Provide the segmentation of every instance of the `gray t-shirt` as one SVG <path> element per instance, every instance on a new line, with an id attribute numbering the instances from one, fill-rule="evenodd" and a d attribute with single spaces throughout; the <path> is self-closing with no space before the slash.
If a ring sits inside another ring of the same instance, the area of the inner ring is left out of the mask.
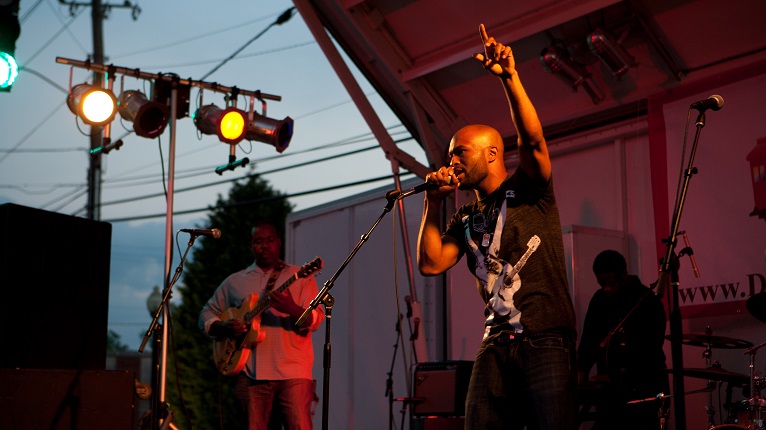
<path id="1" fill-rule="evenodd" d="M 455 238 L 460 245 L 461 255 L 466 254 L 468 267 L 476 277 L 478 290 L 487 305 L 485 309 L 487 332 L 492 328 L 504 328 L 532 335 L 552 331 L 559 331 L 575 335 L 575 318 L 566 275 L 561 227 L 551 179 L 547 184 L 536 184 L 521 169 L 517 169 L 496 191 L 481 200 L 475 200 L 459 208 L 448 223 L 445 234 Z"/>

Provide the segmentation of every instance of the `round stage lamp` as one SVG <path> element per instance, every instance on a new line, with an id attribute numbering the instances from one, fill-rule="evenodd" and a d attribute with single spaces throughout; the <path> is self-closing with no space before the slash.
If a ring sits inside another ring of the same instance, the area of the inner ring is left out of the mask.
<path id="1" fill-rule="evenodd" d="M 204 134 L 217 135 L 221 142 L 229 144 L 237 144 L 244 138 L 245 132 L 246 116 L 245 112 L 234 107 L 229 107 L 222 109 L 212 104 L 203 106 L 196 111 L 194 115 L 194 122 L 197 129 Z"/>
<path id="2" fill-rule="evenodd" d="M 133 123 L 135 133 L 139 136 L 152 139 L 161 135 L 167 125 L 170 116 L 168 107 L 164 104 L 148 100 L 144 94 L 138 91 L 132 90 L 128 90 L 121 94 L 118 102 L 119 106 L 118 110 L 122 118 Z"/>
<path id="3" fill-rule="evenodd" d="M 289 116 L 282 120 L 278 120 L 266 117 L 254 112 L 253 120 L 249 121 L 245 135 L 245 140 L 253 140 L 269 144 L 274 146 L 278 153 L 282 153 L 288 146 L 293 134 L 293 121 Z"/>
<path id="4" fill-rule="evenodd" d="M 84 84 L 80 84 L 72 88 L 67 98 L 67 104 L 70 110 L 81 118 L 86 123 L 92 126 L 102 126 L 112 121 L 117 111 L 117 101 L 112 92 L 92 85 Z"/>

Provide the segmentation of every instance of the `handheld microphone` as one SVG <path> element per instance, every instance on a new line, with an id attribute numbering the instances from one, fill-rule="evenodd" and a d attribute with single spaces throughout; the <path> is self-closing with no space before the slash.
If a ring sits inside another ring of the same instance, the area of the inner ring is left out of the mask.
<path id="1" fill-rule="evenodd" d="M 707 99 L 695 102 L 690 105 L 690 109 L 696 109 L 701 112 L 703 112 L 708 109 L 715 111 L 720 110 L 723 106 L 724 102 L 723 98 L 719 95 L 714 94 L 707 98 Z"/>
<path id="2" fill-rule="evenodd" d="M 212 238 L 217 239 L 221 237 L 221 231 L 215 227 L 211 229 L 180 229 L 181 232 L 189 233 L 194 236 L 207 236 Z"/>
<path id="3" fill-rule="evenodd" d="M 440 187 L 441 185 L 435 182 L 431 182 L 427 180 L 425 182 L 407 191 L 401 192 L 398 196 L 397 194 L 395 198 L 402 199 L 411 195 L 420 193 L 424 191 L 436 189 Z M 448 176 L 446 180 L 447 185 L 451 184 L 451 177 Z"/>

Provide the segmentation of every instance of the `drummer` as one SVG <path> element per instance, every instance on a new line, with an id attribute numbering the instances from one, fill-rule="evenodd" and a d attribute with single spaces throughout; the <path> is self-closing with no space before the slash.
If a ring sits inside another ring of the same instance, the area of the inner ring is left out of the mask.
<path id="1" fill-rule="evenodd" d="M 605 400 L 596 406 L 596 418 L 592 430 L 620 429 L 650 430 L 659 428 L 659 404 L 653 402 L 627 403 L 632 400 L 654 397 L 661 393 L 667 394 L 669 389 L 663 345 L 665 339 L 666 317 L 662 302 L 635 276 L 628 274 L 626 260 L 618 251 L 606 250 L 597 256 L 593 264 L 593 271 L 601 288 L 596 291 L 590 302 L 584 322 L 583 332 L 577 353 L 579 382 L 583 384 L 595 363 L 598 372 L 591 381 L 607 382 Z M 612 335 L 608 337 L 623 319 L 623 326 Z"/>

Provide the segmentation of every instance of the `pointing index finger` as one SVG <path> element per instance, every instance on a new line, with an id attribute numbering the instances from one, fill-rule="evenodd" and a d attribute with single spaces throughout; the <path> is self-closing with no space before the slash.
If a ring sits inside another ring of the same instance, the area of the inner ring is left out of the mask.
<path id="1" fill-rule="evenodd" d="M 489 37 L 486 31 L 484 24 L 480 24 L 480 35 L 483 43 L 485 43 Z"/>

